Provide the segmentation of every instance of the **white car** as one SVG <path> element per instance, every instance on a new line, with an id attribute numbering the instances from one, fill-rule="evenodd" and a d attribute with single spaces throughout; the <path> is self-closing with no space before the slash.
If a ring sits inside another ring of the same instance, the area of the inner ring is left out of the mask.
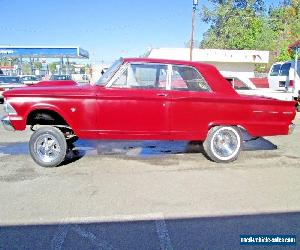
<path id="1" fill-rule="evenodd" d="M 33 75 L 24 75 L 22 76 L 21 77 L 21 78 L 24 84 L 28 85 L 32 85 L 38 83 L 39 81 L 38 77 L 37 77 Z"/>
<path id="2" fill-rule="evenodd" d="M 15 76 L 9 76 L 1 75 L 0 78 L 0 102 L 3 102 L 3 95 L 2 95 L 4 91 L 9 90 L 15 88 L 27 86 L 21 81 L 23 80 L 19 77 Z"/>
<path id="3" fill-rule="evenodd" d="M 226 79 L 231 83 L 233 87 L 239 94 L 248 95 L 262 96 L 276 99 L 286 101 L 294 100 L 294 97 L 292 92 L 288 92 L 284 90 L 276 90 L 269 88 L 258 88 L 252 83 L 250 79 L 246 78 L 238 77 L 234 77 L 230 78 Z"/>

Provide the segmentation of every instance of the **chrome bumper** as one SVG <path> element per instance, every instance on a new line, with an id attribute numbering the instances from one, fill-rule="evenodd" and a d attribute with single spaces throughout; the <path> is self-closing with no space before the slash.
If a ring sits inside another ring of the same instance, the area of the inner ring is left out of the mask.
<path id="1" fill-rule="evenodd" d="M 8 116 L 6 116 L 2 118 L 1 121 L 4 128 L 9 131 L 15 131 L 15 129 L 12 125 L 10 121 Z"/>
<path id="2" fill-rule="evenodd" d="M 296 126 L 295 124 L 291 123 L 289 126 L 288 134 L 292 134 Z"/>

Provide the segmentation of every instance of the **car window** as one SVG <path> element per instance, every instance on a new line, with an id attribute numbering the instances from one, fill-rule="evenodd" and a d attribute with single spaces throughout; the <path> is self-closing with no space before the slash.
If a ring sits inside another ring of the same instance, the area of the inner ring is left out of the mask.
<path id="1" fill-rule="evenodd" d="M 71 79 L 69 75 L 52 75 L 50 79 L 53 80 L 70 80 Z"/>
<path id="2" fill-rule="evenodd" d="M 285 64 L 281 64 L 283 65 L 281 66 L 279 75 L 282 76 L 287 76 L 289 75 L 289 71 L 291 67 L 291 63 L 283 63 Z"/>
<path id="3" fill-rule="evenodd" d="M 31 76 L 26 76 L 22 78 L 24 81 L 37 81 L 37 77 Z"/>
<path id="4" fill-rule="evenodd" d="M 21 77 L 0 77 L 0 84 L 21 84 L 22 82 L 20 78 Z"/>
<path id="5" fill-rule="evenodd" d="M 232 85 L 234 89 L 239 90 L 250 90 L 251 88 L 245 83 L 241 80 L 237 78 L 232 78 L 230 82 Z"/>
<path id="6" fill-rule="evenodd" d="M 209 91 L 210 89 L 207 83 L 203 77 L 196 69 L 192 67 L 180 66 L 173 66 L 172 78 L 171 83 L 171 87 L 173 90 L 194 91 L 201 91 L 199 92 L 205 91 Z"/>
<path id="7" fill-rule="evenodd" d="M 278 76 L 279 75 L 280 67 L 281 69 L 281 64 L 277 64 L 273 65 L 273 66 L 271 70 L 270 75 L 271 76 Z"/>
<path id="8" fill-rule="evenodd" d="M 116 73 L 123 63 L 123 59 L 118 59 L 120 60 L 115 61 L 109 69 L 104 68 L 103 70 L 102 68 L 102 73 L 103 73 L 99 80 L 98 80 L 96 84 L 98 85 L 102 85 L 102 86 L 106 84 L 114 75 Z"/>
<path id="9" fill-rule="evenodd" d="M 135 88 L 144 89 L 165 89 L 166 85 L 167 77 L 167 65 L 155 64 L 128 64 L 126 69 L 119 78 L 115 80 L 111 87 Z"/>

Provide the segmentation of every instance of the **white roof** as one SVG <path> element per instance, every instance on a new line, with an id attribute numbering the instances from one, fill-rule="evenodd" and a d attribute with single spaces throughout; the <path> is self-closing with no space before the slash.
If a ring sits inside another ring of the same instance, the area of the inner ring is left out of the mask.
<path id="1" fill-rule="evenodd" d="M 210 49 L 193 49 L 193 61 L 206 62 L 217 62 L 250 63 L 269 63 L 269 51 L 247 50 L 232 50 Z M 190 60 L 190 48 L 158 48 L 156 49 L 151 49 L 150 53 L 148 57 L 151 58 L 167 59 L 182 60 Z"/>

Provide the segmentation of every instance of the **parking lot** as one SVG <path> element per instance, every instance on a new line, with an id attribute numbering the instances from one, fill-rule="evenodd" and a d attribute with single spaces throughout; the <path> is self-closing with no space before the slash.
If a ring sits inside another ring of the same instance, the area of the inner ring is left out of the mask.
<path id="1" fill-rule="evenodd" d="M 16 248 L 38 249 L 94 248 L 103 249 L 201 249 L 239 248 L 239 234 L 295 234 L 299 243 L 300 236 L 300 139 L 300 115 L 295 120 L 297 127 L 292 135 L 266 138 L 258 144 L 251 142 L 241 154 L 238 160 L 229 164 L 216 164 L 206 159 L 199 144 L 178 141 L 160 142 L 79 141 L 77 154 L 65 164 L 57 168 L 45 169 L 35 164 L 28 153 L 28 143 L 31 132 L 7 132 L 0 126 L 0 249 Z M 0 104 L 0 116 L 4 115 Z"/>

